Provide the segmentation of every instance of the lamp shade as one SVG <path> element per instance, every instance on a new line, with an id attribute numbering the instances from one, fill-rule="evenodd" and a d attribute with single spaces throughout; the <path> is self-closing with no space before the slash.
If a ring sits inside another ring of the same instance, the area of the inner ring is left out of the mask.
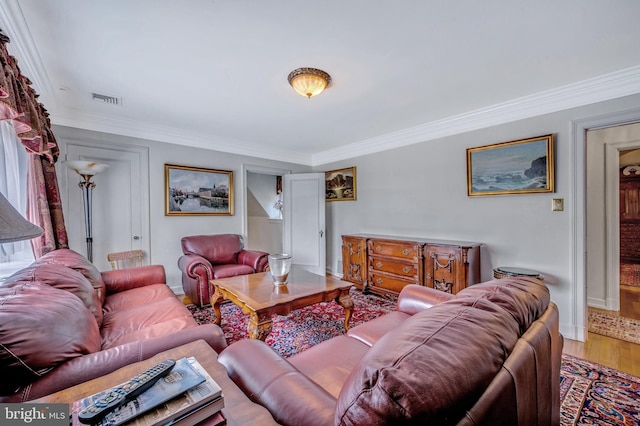
<path id="1" fill-rule="evenodd" d="M 43 230 L 39 227 L 29 222 L 16 210 L 2 194 L 0 194 L 0 243 L 6 243 L 30 239 L 37 237 L 43 234 Z"/>
<path id="2" fill-rule="evenodd" d="M 310 98 L 319 94 L 328 86 L 331 81 L 331 78 L 329 74 L 321 70 L 313 68 L 298 68 L 290 73 L 288 77 L 289 82 L 296 92 L 303 96 Z"/>
<path id="3" fill-rule="evenodd" d="M 75 160 L 73 161 L 66 161 L 65 164 L 67 167 L 73 170 L 77 173 L 82 176 L 93 176 L 100 173 L 104 172 L 110 165 L 89 161 Z"/>

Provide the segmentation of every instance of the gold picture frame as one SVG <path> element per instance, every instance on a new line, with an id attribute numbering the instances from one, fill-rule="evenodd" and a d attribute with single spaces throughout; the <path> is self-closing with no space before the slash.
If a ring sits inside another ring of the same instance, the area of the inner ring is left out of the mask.
<path id="1" fill-rule="evenodd" d="M 328 201 L 353 201 L 357 199 L 356 166 L 333 170 L 325 172 L 326 193 L 325 200 Z"/>
<path id="2" fill-rule="evenodd" d="M 189 215 L 200 216 L 204 215 L 229 216 L 234 214 L 234 201 L 233 172 L 206 168 L 165 164 L 165 216 L 185 216 Z"/>
<path id="3" fill-rule="evenodd" d="M 467 149 L 467 196 L 476 196 L 539 193 L 549 193 L 555 191 L 554 173 L 554 137 L 552 133 L 548 135 L 540 136 Z"/>

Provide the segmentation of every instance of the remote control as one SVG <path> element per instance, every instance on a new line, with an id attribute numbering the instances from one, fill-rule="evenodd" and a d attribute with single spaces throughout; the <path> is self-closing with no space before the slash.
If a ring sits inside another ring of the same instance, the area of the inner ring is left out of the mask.
<path id="1" fill-rule="evenodd" d="M 148 369 L 124 383 L 103 392 L 102 396 L 90 405 L 79 412 L 78 417 L 79 421 L 85 424 L 96 424 L 112 411 L 138 396 L 149 388 L 161 378 L 167 375 L 174 366 L 176 362 L 172 359 L 168 359 Z"/>

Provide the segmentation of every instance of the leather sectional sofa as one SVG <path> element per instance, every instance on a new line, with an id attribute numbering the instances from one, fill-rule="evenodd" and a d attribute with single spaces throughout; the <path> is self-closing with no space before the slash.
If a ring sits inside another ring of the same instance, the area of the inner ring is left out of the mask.
<path id="1" fill-rule="evenodd" d="M 559 379 L 563 340 L 558 330 L 558 311 L 542 281 L 531 278 L 505 278 L 471 286 L 454 295 L 415 285 L 406 286 L 399 295 L 396 311 L 353 328 L 343 335 L 331 339 L 287 359 L 282 358 L 261 340 L 243 340 L 228 346 L 218 357 L 233 380 L 249 398 L 267 408 L 278 422 L 284 425 L 397 425 L 404 424 L 463 425 L 558 425 L 560 417 Z"/>
<path id="2" fill-rule="evenodd" d="M 188 310 L 166 284 L 165 270 L 162 266 L 154 265 L 100 273 L 87 259 L 72 250 L 63 249 L 48 253 L 23 270 L 17 272 L 0 285 L 0 370 L 3 376 L 0 382 L 0 402 L 19 402 L 31 400 L 109 373 L 129 364 L 149 358 L 158 353 L 202 338 L 218 353 L 227 345 L 221 329 L 215 325 L 198 325 Z"/>

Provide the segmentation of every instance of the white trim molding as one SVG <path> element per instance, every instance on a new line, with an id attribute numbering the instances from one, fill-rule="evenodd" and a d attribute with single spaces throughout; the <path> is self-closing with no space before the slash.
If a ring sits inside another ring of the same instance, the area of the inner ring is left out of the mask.
<path id="1" fill-rule="evenodd" d="M 56 105 L 52 86 L 17 0 L 3 0 L 0 4 L 0 24 L 12 39 L 8 49 L 18 58 L 22 70 L 33 82 L 50 114 L 53 124 L 208 149 L 235 154 L 316 166 L 423 142 L 572 108 L 621 97 L 640 93 L 640 66 L 635 66 L 549 90 L 401 130 L 361 141 L 345 141 L 341 147 L 312 154 L 292 152 L 288 150 L 265 149 L 264 144 L 218 138 L 209 134 L 199 134 L 179 128 L 169 128 L 157 124 L 134 122 L 125 118 L 116 119 L 66 108 Z"/>

